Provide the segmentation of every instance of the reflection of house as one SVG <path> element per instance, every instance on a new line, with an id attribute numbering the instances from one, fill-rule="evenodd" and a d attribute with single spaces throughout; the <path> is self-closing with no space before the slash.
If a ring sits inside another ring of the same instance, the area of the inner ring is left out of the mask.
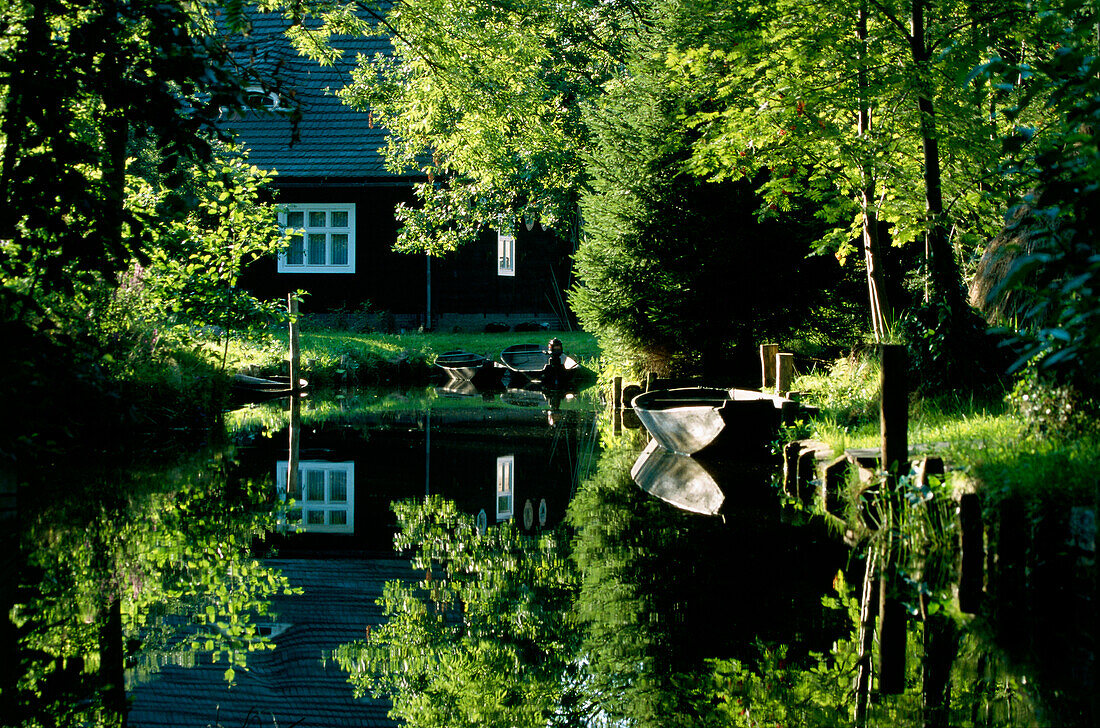
<path id="1" fill-rule="evenodd" d="M 271 626 L 275 650 L 250 653 L 248 671 L 237 671 L 235 684 L 230 688 L 223 677 L 227 666 L 198 657 L 195 667 L 165 666 L 152 680 L 131 690 L 132 705 L 127 724 L 135 728 L 192 728 L 262 726 L 396 726 L 386 715 L 390 705 L 386 701 L 353 698 L 347 676 L 330 656 L 338 646 L 363 638 L 370 626 L 383 623 L 382 608 L 376 604 L 386 580 L 412 578 L 408 562 L 394 559 L 349 560 L 272 559 L 265 562 L 283 573 L 293 586 L 303 589 L 304 594 L 275 597 L 272 605 L 278 621 Z"/>
<path id="2" fill-rule="evenodd" d="M 498 243 L 496 231 L 486 231 L 479 244 L 439 260 L 392 252 L 397 230 L 394 205 L 414 202 L 411 185 L 425 179 L 416 171 L 400 175 L 388 170 L 378 150 L 386 145 L 385 131 L 374 125 L 372 114 L 347 107 L 335 93 L 347 84 L 357 56 L 389 52 L 387 39 L 340 35 L 333 44 L 344 54 L 328 67 L 299 56 L 284 37 L 288 22 L 280 13 L 250 13 L 249 35 L 227 37 L 258 84 L 262 81 L 270 90 L 256 92 L 255 110 L 225 122 L 249 150 L 252 164 L 279 172 L 274 182 L 283 225 L 301 232 L 277 259 L 262 261 L 247 272 L 243 283 L 263 297 L 278 297 L 297 289 L 309 290 L 308 309 L 315 312 L 343 306 L 352 311 L 368 300 L 375 309 L 394 312 L 399 326 L 424 324 L 430 283 L 433 325 L 463 325 L 473 330 L 495 320 L 559 322 L 554 310 L 569 282 L 571 246 L 537 226 L 516 225 L 508 275 L 498 275 Z"/>

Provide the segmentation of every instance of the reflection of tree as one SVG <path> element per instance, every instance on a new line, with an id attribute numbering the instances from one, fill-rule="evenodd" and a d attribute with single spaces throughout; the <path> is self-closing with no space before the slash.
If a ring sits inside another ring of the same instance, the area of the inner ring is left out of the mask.
<path id="1" fill-rule="evenodd" d="M 604 451 L 597 472 L 582 485 L 570 508 L 570 518 L 577 528 L 573 555 L 583 575 L 576 611 L 583 627 L 583 647 L 588 673 L 584 692 L 614 724 L 623 721 L 632 726 L 698 726 L 714 724 L 716 718 L 692 655 L 699 646 L 685 638 L 683 606 L 676 601 L 680 591 L 695 575 L 672 572 L 667 566 L 676 560 L 674 552 L 689 548 L 686 537 L 691 527 L 700 525 L 702 521 L 669 509 L 660 501 L 648 497 L 631 482 L 629 470 L 637 454 L 635 448 L 621 448 Z"/>
<path id="2" fill-rule="evenodd" d="M 536 538 L 521 535 L 509 521 L 479 534 L 473 517 L 459 512 L 455 504 L 433 495 L 422 502 L 407 501 L 393 504 L 401 530 L 394 541 L 399 549 L 408 550 L 413 567 L 426 575 L 421 582 L 387 582 L 382 601 L 388 621 L 360 641 L 343 646 L 336 654 L 341 665 L 348 670 L 358 694 L 389 695 L 393 701 L 392 715 L 412 726 L 450 728 L 461 726 L 544 726 L 571 713 L 575 702 L 570 697 L 575 652 L 567 616 L 575 583 L 560 534 L 551 531 Z"/>
<path id="3" fill-rule="evenodd" d="M 102 487 L 45 499 L 22 536 L 27 568 L 12 616 L 19 632 L 20 676 L 15 690 L 4 695 L 6 717 L 18 725 L 117 724 L 125 709 L 124 664 L 132 669 L 133 679 L 140 680 L 166 663 L 192 664 L 203 655 L 227 665 L 226 678 L 232 680 L 234 669 L 245 667 L 248 652 L 270 646 L 257 632 L 254 616 L 266 613 L 270 595 L 289 589 L 286 580 L 248 555 L 251 540 L 272 517 L 255 511 L 261 490 L 248 483 L 228 485 L 228 464 L 222 459 L 200 458 L 170 473 L 127 484 L 110 483 Z"/>
<path id="4" fill-rule="evenodd" d="M 947 613 L 950 590 L 935 559 L 953 560 L 953 554 L 920 553 L 920 559 L 905 564 L 905 576 L 892 564 L 905 609 L 925 616 L 898 621 L 906 647 L 902 693 L 884 696 L 878 689 L 878 651 L 868 657 L 874 667 L 869 709 L 856 720 L 858 662 L 861 654 L 861 588 L 851 588 L 839 567 L 845 563 L 844 546 L 831 544 L 839 558 L 828 558 L 829 544 L 815 541 L 812 526 L 785 526 L 776 512 L 753 505 L 746 481 L 736 482 L 735 503 L 727 514 L 728 523 L 679 512 L 644 494 L 628 477 L 637 450 L 610 445 L 603 455 L 597 474 L 582 485 L 569 511 L 577 532 L 573 552 L 582 576 L 575 612 L 579 615 L 585 671 L 583 695 L 610 724 L 637 726 L 866 726 L 1027 725 L 1034 717 L 1025 701 L 1015 703 L 1017 714 L 1011 717 L 1004 708 L 1012 700 L 1020 701 L 1019 681 L 975 634 L 962 634 L 963 619 Z M 878 595 L 867 597 L 873 636 Z M 861 558 L 849 563 L 856 578 L 862 576 Z M 872 566 L 872 583 L 879 583 L 880 570 Z"/>

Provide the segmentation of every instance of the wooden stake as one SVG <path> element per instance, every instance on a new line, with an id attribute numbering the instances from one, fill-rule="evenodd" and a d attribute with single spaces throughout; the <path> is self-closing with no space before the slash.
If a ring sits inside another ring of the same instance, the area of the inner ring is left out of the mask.
<path id="1" fill-rule="evenodd" d="M 613 379 L 613 386 L 612 390 L 613 400 L 613 409 L 617 410 L 621 409 L 623 405 L 622 390 L 623 389 L 622 382 L 623 380 L 621 376 L 615 376 Z"/>
<path id="2" fill-rule="evenodd" d="M 775 381 L 776 393 L 780 395 L 784 395 L 791 390 L 794 372 L 794 362 L 792 353 L 777 353 L 775 359 L 776 377 Z"/>
<path id="3" fill-rule="evenodd" d="M 762 385 L 761 389 L 765 391 L 775 386 L 776 374 L 776 357 L 778 353 L 778 344 L 765 344 L 760 346 L 760 353 L 762 373 Z"/>
<path id="4" fill-rule="evenodd" d="M 908 446 L 907 435 L 908 411 L 907 366 L 906 350 L 903 345 L 880 345 L 881 369 L 881 403 L 880 407 L 881 443 L 881 467 L 891 475 L 889 486 L 894 487 L 900 471 L 908 468 Z"/>
<path id="5" fill-rule="evenodd" d="M 298 300 L 292 292 L 288 297 L 289 329 L 289 377 L 292 394 L 296 395 L 300 387 L 299 380 L 300 359 L 298 329 Z"/>
<path id="6" fill-rule="evenodd" d="M 958 511 L 960 527 L 960 547 L 961 557 L 958 594 L 959 608 L 961 612 L 976 613 L 982 601 L 983 591 L 985 550 L 984 543 L 984 529 L 979 495 L 972 493 L 961 494 Z"/>

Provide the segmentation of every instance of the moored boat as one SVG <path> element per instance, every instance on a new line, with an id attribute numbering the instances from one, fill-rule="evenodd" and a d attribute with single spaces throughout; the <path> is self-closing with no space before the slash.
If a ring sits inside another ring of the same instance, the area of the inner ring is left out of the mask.
<path id="1" fill-rule="evenodd" d="M 784 398 L 746 390 L 731 390 L 703 387 L 689 387 L 676 389 L 654 390 L 640 394 L 633 399 L 632 406 L 639 419 L 660 446 L 672 452 L 692 456 L 704 452 L 715 455 L 748 456 L 764 456 L 770 453 L 770 445 L 778 435 L 780 426 L 799 405 Z"/>
<path id="2" fill-rule="evenodd" d="M 548 349 L 539 344 L 528 343 L 508 346 L 501 352 L 500 359 L 504 366 L 515 375 L 520 375 L 528 380 L 551 386 L 560 387 L 572 382 L 580 368 L 578 362 L 568 355 L 560 354 L 560 368 L 546 368 L 552 359 Z"/>
<path id="3" fill-rule="evenodd" d="M 436 366 L 445 371 L 452 380 L 459 381 L 472 381 L 483 385 L 494 380 L 499 381 L 500 373 L 495 363 L 480 354 L 459 350 L 453 350 L 439 354 L 435 362 Z"/>

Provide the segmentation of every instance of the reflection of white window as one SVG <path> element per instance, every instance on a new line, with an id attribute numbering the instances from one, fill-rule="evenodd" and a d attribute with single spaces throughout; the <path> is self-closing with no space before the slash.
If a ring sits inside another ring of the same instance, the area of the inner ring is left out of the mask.
<path id="1" fill-rule="evenodd" d="M 250 108 L 255 109 L 280 110 L 281 106 L 279 94 L 273 91 L 266 91 L 262 85 L 256 84 L 248 86 L 245 91 L 245 101 Z"/>
<path id="2" fill-rule="evenodd" d="M 337 533 L 354 533 L 354 462 L 304 461 L 299 462 L 297 487 L 291 492 L 288 488 L 288 461 L 278 461 L 276 465 L 276 482 L 280 499 L 284 501 L 291 499 L 296 502 L 286 515 L 287 523 L 306 532 Z"/>
<path id="3" fill-rule="evenodd" d="M 314 204 L 287 204 L 279 214 L 279 222 L 282 227 L 291 231 L 289 246 L 279 254 L 278 273 L 355 273 L 355 204 Z"/>
<path id="4" fill-rule="evenodd" d="M 496 517 L 498 522 L 509 519 L 513 516 L 514 510 L 514 455 L 497 457 L 496 498 Z"/>

